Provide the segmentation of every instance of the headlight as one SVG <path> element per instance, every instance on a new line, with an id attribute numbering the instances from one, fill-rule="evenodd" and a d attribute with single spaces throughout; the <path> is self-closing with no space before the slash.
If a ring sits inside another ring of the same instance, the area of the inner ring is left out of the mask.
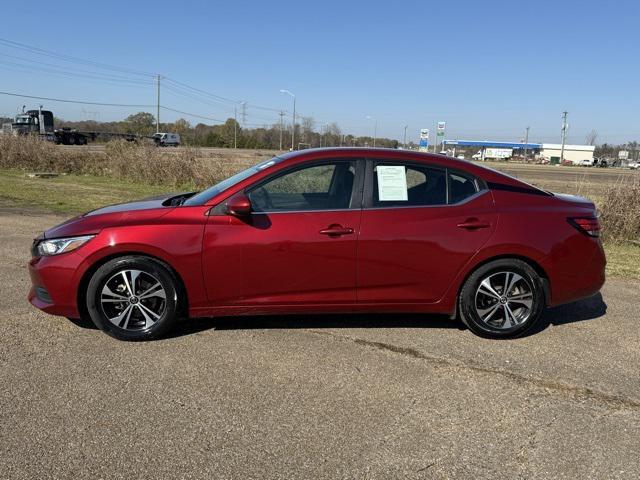
<path id="1" fill-rule="evenodd" d="M 94 235 L 85 235 L 85 236 L 51 239 L 45 239 L 38 243 L 36 251 L 39 256 L 50 256 L 68 252 L 75 250 L 96 236 Z"/>

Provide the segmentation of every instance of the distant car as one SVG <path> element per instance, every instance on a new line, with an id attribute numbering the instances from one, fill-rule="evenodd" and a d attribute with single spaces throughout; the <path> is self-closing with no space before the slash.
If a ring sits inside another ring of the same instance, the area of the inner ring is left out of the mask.
<path id="1" fill-rule="evenodd" d="M 627 163 L 628 168 L 637 170 L 640 169 L 640 161 L 631 161 Z"/>
<path id="2" fill-rule="evenodd" d="M 458 155 L 457 154 L 457 158 L 461 160 L 465 160 L 465 156 L 462 154 Z"/>
<path id="3" fill-rule="evenodd" d="M 567 303 L 596 293 L 604 283 L 605 256 L 599 237 L 600 227 L 594 203 L 581 197 L 546 192 L 500 172 L 465 161 L 437 155 L 387 149 L 335 148 L 298 151 L 278 156 L 243 171 L 199 193 L 174 194 L 103 208 L 81 215 L 44 232 L 34 241 L 29 266 L 32 284 L 28 298 L 34 306 L 52 314 L 89 319 L 104 332 L 123 340 L 153 339 L 167 333 L 179 318 L 250 314 L 373 313 L 438 313 L 460 318 L 477 335 L 499 338 L 523 334 L 537 325 L 545 307 Z"/>
<path id="4" fill-rule="evenodd" d="M 595 163 L 594 159 L 582 159 L 578 164 L 578 165 L 583 166 L 594 166 L 594 162 Z"/>

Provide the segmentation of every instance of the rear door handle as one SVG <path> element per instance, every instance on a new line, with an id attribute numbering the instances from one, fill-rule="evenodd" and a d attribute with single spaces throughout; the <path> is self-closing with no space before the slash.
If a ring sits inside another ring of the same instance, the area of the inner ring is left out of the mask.
<path id="1" fill-rule="evenodd" d="M 475 218 L 471 218 L 461 223 L 457 224 L 457 227 L 469 230 L 473 230 L 477 229 L 488 228 L 490 227 L 490 223 L 481 221 Z"/>
<path id="2" fill-rule="evenodd" d="M 344 235 L 353 234 L 354 232 L 353 228 L 343 227 L 337 224 L 331 224 L 328 228 L 320 230 L 319 233 L 324 235 L 335 236 L 339 236 Z"/>

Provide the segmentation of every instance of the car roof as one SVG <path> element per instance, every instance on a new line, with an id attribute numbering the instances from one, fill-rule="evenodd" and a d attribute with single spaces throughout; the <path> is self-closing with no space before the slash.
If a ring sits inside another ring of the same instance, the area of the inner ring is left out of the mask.
<path id="1" fill-rule="evenodd" d="M 290 164 L 326 158 L 337 157 L 343 157 L 361 159 L 377 159 L 382 158 L 391 160 L 419 162 L 437 166 L 465 171 L 486 181 L 517 186 L 525 186 L 539 190 L 539 188 L 522 181 L 492 168 L 465 160 L 438 154 L 406 150 L 387 148 L 357 147 L 329 147 L 325 148 L 314 148 L 287 152 L 277 156 L 286 164 Z"/>

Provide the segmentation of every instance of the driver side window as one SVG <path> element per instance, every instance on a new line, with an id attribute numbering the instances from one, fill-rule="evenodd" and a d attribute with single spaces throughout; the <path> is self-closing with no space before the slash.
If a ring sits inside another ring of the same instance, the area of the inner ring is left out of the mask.
<path id="1" fill-rule="evenodd" d="M 247 193 L 252 205 L 253 211 L 260 212 L 326 210 L 346 209 L 350 208 L 355 174 L 355 162 L 349 161 L 336 161 L 303 167 L 288 172 L 250 189 Z"/>

